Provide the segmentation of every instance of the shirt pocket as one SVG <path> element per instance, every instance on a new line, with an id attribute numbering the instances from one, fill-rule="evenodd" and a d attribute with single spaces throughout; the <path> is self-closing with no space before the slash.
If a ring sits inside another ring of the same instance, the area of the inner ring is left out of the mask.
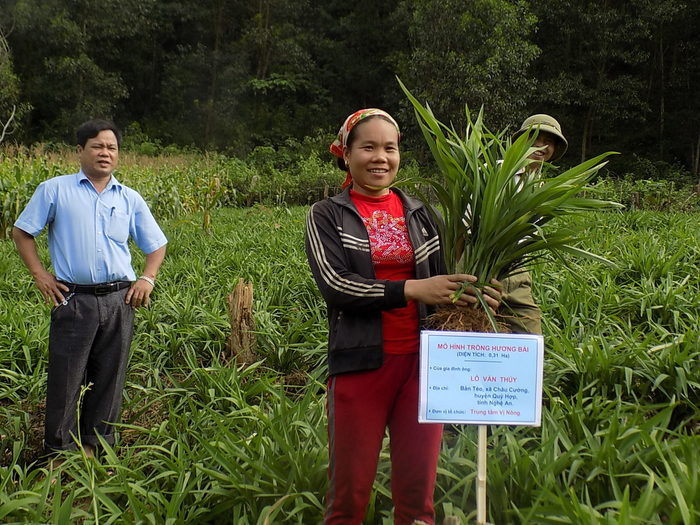
<path id="1" fill-rule="evenodd" d="M 115 210 L 110 213 L 106 230 L 107 236 L 112 240 L 118 243 L 123 243 L 127 242 L 129 235 L 129 216 L 126 214 Z"/>

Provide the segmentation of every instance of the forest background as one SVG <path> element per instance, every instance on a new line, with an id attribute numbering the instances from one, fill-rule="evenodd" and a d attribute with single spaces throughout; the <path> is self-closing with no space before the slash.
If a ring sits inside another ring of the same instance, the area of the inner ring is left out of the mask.
<path id="1" fill-rule="evenodd" d="M 172 149 L 214 150 L 244 159 L 260 147 L 277 150 L 327 149 L 327 139 L 346 115 L 360 107 L 377 106 L 396 114 L 405 127 L 408 149 L 421 156 L 421 148 L 411 111 L 394 78 L 397 74 L 421 100 L 428 100 L 439 118 L 463 126 L 465 102 L 475 109 L 483 104 L 491 129 L 514 128 L 530 113 L 547 112 L 558 117 L 570 142 L 569 164 L 609 149 L 624 152 L 609 166 L 613 174 L 642 178 L 698 182 L 700 160 L 700 99 L 697 88 L 700 75 L 700 3 L 687 0 L 541 0 L 361 0 L 352 3 L 323 0 L 0 0 L 0 123 L 9 123 L 4 139 L 22 144 L 73 142 L 74 128 L 89 117 L 113 118 L 125 131 L 126 144 L 160 154 L 166 145 Z"/>

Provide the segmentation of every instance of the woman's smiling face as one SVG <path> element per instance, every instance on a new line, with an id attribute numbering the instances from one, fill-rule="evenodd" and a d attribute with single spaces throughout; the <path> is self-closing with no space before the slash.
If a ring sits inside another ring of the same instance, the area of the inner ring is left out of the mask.
<path id="1" fill-rule="evenodd" d="M 364 121 L 357 124 L 353 130 L 352 142 L 345 148 L 344 159 L 353 179 L 352 189 L 359 193 L 371 196 L 380 196 L 389 193 L 388 187 L 392 184 L 397 174 L 400 162 L 399 143 L 399 132 L 391 122 L 379 117 L 369 117 Z"/>

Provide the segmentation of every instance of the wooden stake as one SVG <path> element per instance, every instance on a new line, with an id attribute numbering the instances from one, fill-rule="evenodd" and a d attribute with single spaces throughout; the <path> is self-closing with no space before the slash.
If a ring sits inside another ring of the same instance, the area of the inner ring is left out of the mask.
<path id="1" fill-rule="evenodd" d="M 255 328 L 253 314 L 253 283 L 244 283 L 243 279 L 239 279 L 232 292 L 227 295 L 227 306 L 231 327 L 231 332 L 227 341 L 228 359 L 235 359 L 238 364 L 249 365 L 256 361 L 255 348 Z"/>
<path id="2" fill-rule="evenodd" d="M 486 489 L 487 487 L 487 425 L 478 425 L 478 445 L 477 468 L 477 525 L 487 525 Z"/>

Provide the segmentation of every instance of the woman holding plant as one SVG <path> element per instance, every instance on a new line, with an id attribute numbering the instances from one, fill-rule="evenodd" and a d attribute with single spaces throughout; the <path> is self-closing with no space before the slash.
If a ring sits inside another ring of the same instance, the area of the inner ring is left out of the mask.
<path id="1" fill-rule="evenodd" d="M 454 295 L 465 282 L 474 282 L 476 277 L 465 274 L 445 275 L 437 227 L 423 203 L 391 187 L 400 165 L 398 124 L 390 115 L 380 109 L 363 109 L 352 114 L 345 121 L 330 149 L 347 175 L 341 194 L 313 204 L 307 218 L 306 249 L 312 273 L 327 304 L 329 320 L 328 380 L 329 487 L 326 499 L 325 524 L 361 524 L 370 496 L 385 429 L 389 428 L 392 468 L 391 485 L 395 524 L 410 524 L 417 520 L 434 524 L 433 493 L 442 432 L 442 425 L 417 423 L 419 326 L 428 313 L 428 305 L 452 304 Z M 476 303 L 476 298 L 466 292 L 455 303 L 465 305 Z M 487 301 L 495 309 L 499 302 L 489 297 Z"/>

